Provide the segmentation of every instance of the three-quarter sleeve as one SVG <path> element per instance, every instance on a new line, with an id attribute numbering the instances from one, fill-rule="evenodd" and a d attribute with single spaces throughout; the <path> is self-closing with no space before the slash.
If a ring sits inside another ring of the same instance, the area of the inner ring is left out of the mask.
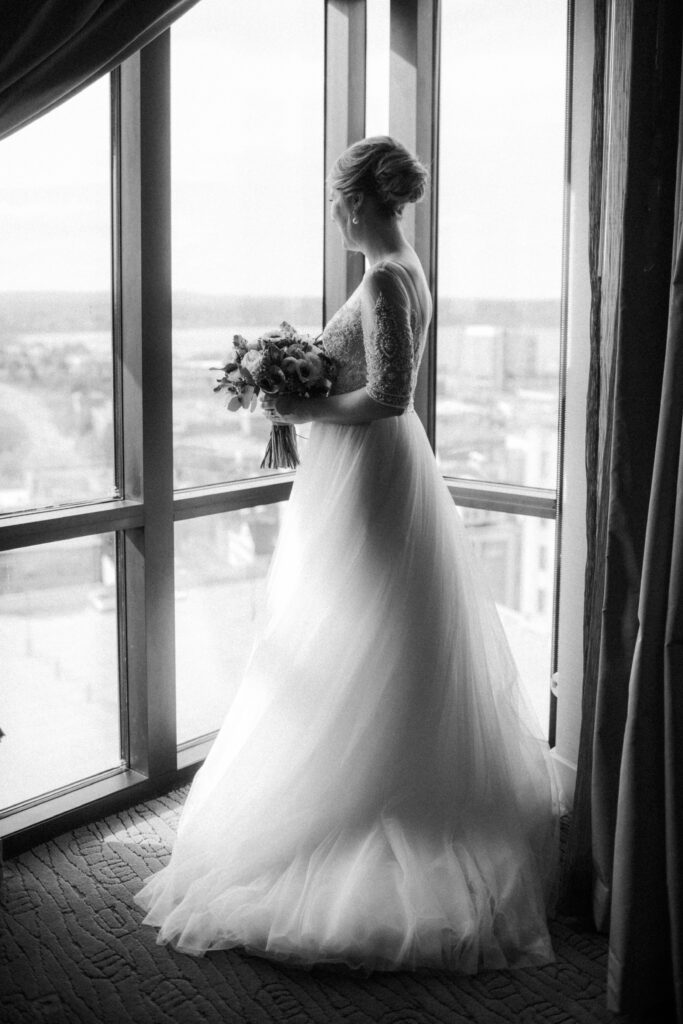
<path id="1" fill-rule="evenodd" d="M 377 265 L 366 275 L 361 298 L 361 309 L 367 372 L 366 390 L 373 399 L 381 404 L 404 409 L 409 406 L 412 399 L 415 363 L 413 318 L 406 289 L 397 272 L 387 265 Z"/>

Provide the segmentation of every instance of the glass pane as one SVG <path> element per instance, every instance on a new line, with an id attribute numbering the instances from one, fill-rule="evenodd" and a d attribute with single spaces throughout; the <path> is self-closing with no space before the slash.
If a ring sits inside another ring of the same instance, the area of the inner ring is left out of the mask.
<path id="1" fill-rule="evenodd" d="M 390 71 L 390 0 L 367 0 L 366 35 L 367 64 L 366 69 L 366 136 L 389 134 L 389 93 Z"/>
<path id="2" fill-rule="evenodd" d="M 226 363 L 233 334 L 240 333 L 250 340 L 286 319 L 300 330 L 316 335 L 321 331 L 322 308 L 324 84 L 324 4 L 317 0 L 252 0 L 247 4 L 228 4 L 221 0 L 203 0 L 172 29 L 172 126 L 175 485 L 180 488 L 258 475 L 270 427 L 260 413 L 227 412 L 225 397 L 211 393 L 218 375 L 209 368 Z"/>
<path id="3" fill-rule="evenodd" d="M 112 497 L 115 492 L 112 375 L 110 181 L 110 112 L 109 79 L 105 78 L 52 112 L 0 143 L 0 476 L 0 513 Z"/>
<path id="4" fill-rule="evenodd" d="M 264 592 L 265 578 L 277 537 L 284 503 L 279 503 L 178 522 L 175 529 L 177 720 L 178 743 L 184 742 L 218 729 L 237 689 L 253 643 L 255 623 Z"/>
<path id="5" fill-rule="evenodd" d="M 440 114 L 438 362 L 437 421 L 437 453 L 445 475 L 548 487 L 555 487 L 559 362 L 564 140 L 565 126 L 566 0 L 454 0 L 443 5 Z"/>
<path id="6" fill-rule="evenodd" d="M 114 534 L 106 534 L 0 552 L 0 645 L 3 677 L 0 727 L 6 734 L 0 743 L 0 808 L 20 802 L 121 764 Z"/>
<path id="7" fill-rule="evenodd" d="M 551 656 L 554 574 L 555 522 L 551 520 L 468 508 L 459 508 L 469 535 L 495 601 L 513 654 L 528 695 L 542 727 L 546 730 L 549 720 Z"/>

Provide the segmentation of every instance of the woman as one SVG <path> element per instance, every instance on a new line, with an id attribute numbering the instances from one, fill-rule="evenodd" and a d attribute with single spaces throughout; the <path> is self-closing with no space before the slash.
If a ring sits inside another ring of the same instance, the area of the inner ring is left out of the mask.
<path id="1" fill-rule="evenodd" d="M 463 971 L 543 963 L 553 958 L 546 923 L 556 876 L 557 814 L 548 747 L 524 702 L 513 662 L 492 602 L 483 589 L 463 529 L 412 404 L 417 372 L 431 314 L 431 299 L 422 268 L 401 230 L 401 208 L 424 194 L 426 170 L 404 147 L 386 136 L 356 142 L 339 158 L 331 173 L 331 212 L 345 248 L 363 252 L 369 265 L 361 284 L 324 330 L 324 344 L 340 368 L 333 395 L 326 399 L 277 398 L 263 403 L 273 423 L 313 423 L 304 462 L 297 474 L 269 576 L 263 626 L 236 699 L 186 802 L 170 864 L 150 879 L 137 899 L 148 912 L 145 921 L 161 928 L 158 939 L 191 954 L 229 946 L 302 964 L 338 961 L 367 970 L 437 967 Z"/>

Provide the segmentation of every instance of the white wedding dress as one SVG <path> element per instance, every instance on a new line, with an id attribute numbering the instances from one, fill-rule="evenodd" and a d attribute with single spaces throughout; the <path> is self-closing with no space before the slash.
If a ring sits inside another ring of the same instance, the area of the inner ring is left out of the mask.
<path id="1" fill-rule="evenodd" d="M 387 261 L 368 270 L 360 287 L 328 324 L 322 339 L 340 366 L 336 392 L 365 386 L 377 401 L 406 408 L 404 414 L 356 426 L 313 423 L 303 465 L 298 470 L 270 571 L 260 633 L 240 688 L 184 807 L 170 864 L 149 879 L 137 898 L 164 941 L 191 955 L 229 946 L 303 965 L 337 961 L 369 971 L 431 967 L 463 971 L 539 964 L 554 959 L 546 925 L 556 881 L 558 812 L 549 748 L 524 698 L 502 627 L 411 400 L 430 311 L 422 311 L 410 271 Z"/>

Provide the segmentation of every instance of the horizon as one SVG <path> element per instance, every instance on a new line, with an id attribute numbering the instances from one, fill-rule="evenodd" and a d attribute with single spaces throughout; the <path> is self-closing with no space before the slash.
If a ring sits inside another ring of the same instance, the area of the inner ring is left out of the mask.
<path id="1" fill-rule="evenodd" d="M 322 302 L 322 296 L 311 293 L 281 293 L 192 291 L 188 289 L 173 290 L 172 297 L 190 297 L 220 299 L 246 299 L 264 301 L 279 299 L 290 302 L 303 300 Z M 519 304 L 531 303 L 540 304 L 559 303 L 561 299 L 560 293 L 556 296 L 482 295 L 438 294 L 437 304 L 445 300 L 459 302 L 501 302 Z M 0 297 L 32 295 L 57 296 L 100 296 L 111 302 L 111 292 L 106 290 L 84 289 L 79 290 L 60 288 L 46 288 L 42 289 L 16 288 L 3 290 L 0 286 Z"/>

